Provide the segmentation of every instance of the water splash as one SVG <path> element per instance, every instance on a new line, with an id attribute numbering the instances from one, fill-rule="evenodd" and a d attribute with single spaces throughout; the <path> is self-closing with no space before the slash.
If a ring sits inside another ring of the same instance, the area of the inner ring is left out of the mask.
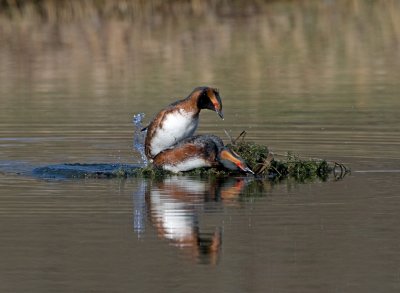
<path id="1" fill-rule="evenodd" d="M 143 127 L 142 122 L 146 114 L 142 113 L 138 113 L 133 116 L 133 120 L 132 121 L 135 127 L 133 141 L 133 148 L 140 153 L 141 158 L 141 162 L 140 163 L 146 166 L 148 162 L 146 157 L 145 152 L 144 144 L 146 135 L 146 131 L 142 131 Z"/>

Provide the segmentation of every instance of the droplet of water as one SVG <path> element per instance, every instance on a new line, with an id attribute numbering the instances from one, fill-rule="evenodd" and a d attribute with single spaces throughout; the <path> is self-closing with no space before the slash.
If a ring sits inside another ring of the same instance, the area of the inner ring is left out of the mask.
<path id="1" fill-rule="evenodd" d="M 138 113 L 133 116 L 133 120 L 132 121 L 135 127 L 133 141 L 133 146 L 134 150 L 138 151 L 141 157 L 141 162 L 139 162 L 140 164 L 147 165 L 148 162 L 146 157 L 145 152 L 144 144 L 147 131 L 142 131 L 143 127 L 142 122 L 146 114 L 142 113 Z"/>

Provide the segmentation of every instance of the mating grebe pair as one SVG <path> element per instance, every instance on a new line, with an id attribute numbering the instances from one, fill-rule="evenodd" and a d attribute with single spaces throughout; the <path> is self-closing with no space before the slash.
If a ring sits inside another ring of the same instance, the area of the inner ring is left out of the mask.
<path id="1" fill-rule="evenodd" d="M 145 142 L 145 153 L 148 159 L 157 167 L 174 172 L 188 171 L 196 168 L 205 167 L 215 167 L 222 166 L 228 169 L 252 173 L 254 174 L 241 157 L 225 146 L 220 138 L 214 135 L 193 135 L 198 126 L 200 110 L 207 109 L 214 111 L 223 119 L 221 99 L 218 90 L 208 87 L 199 87 L 194 89 L 188 97 L 171 104 L 159 112 L 147 127 L 142 130 L 147 130 Z"/>

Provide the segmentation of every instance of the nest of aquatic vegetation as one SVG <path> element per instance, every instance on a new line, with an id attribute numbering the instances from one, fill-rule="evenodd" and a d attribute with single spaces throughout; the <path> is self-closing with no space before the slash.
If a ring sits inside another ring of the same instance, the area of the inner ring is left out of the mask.
<path id="1" fill-rule="evenodd" d="M 351 171 L 346 166 L 337 162 L 331 162 L 321 159 L 308 159 L 302 158 L 298 155 L 289 152 L 284 155 L 275 155 L 269 151 L 268 147 L 257 143 L 245 140 L 246 131 L 244 131 L 235 139 L 230 138 L 231 142 L 226 146 L 234 151 L 244 159 L 248 165 L 254 172 L 257 177 L 262 178 L 267 178 L 271 180 L 280 180 L 290 177 L 300 181 L 304 181 L 316 179 L 327 180 L 331 174 L 336 179 L 341 179 Z M 237 176 L 237 173 L 225 169 L 207 168 L 200 168 L 194 170 L 180 173 L 183 175 L 206 177 L 220 177 Z M 170 172 L 150 167 L 142 168 L 139 172 L 145 177 L 154 177 L 165 176 L 171 174 Z"/>
<path id="2" fill-rule="evenodd" d="M 318 178 L 326 180 L 329 176 L 336 168 L 335 164 L 329 164 L 326 160 L 308 159 L 303 159 L 298 155 L 289 152 L 285 155 L 279 155 L 280 159 L 277 159 L 277 156 L 270 152 L 269 152 L 267 147 L 251 142 L 242 141 L 234 145 L 229 145 L 232 149 L 245 159 L 251 169 L 255 172 L 256 176 L 279 180 L 288 177 L 292 177 L 300 181 Z"/>
<path id="3" fill-rule="evenodd" d="M 263 178 L 276 181 L 287 178 L 292 178 L 298 181 L 310 181 L 316 179 L 327 180 L 332 174 L 335 179 L 342 179 L 350 170 L 342 164 L 335 162 L 330 162 L 320 159 L 305 159 L 292 153 L 288 153 L 284 155 L 274 155 L 266 146 L 244 140 L 246 132 L 242 132 L 235 140 L 230 137 L 231 142 L 227 146 L 243 158 L 254 172 L 256 177 Z M 151 166 L 143 167 L 126 164 L 84 164 L 76 163 L 74 164 L 60 164 L 36 168 L 33 173 L 38 176 L 46 178 L 123 178 L 130 177 L 161 178 L 172 175 L 173 173 Z M 183 176 L 211 177 L 216 178 L 235 176 L 244 176 L 244 174 L 230 171 L 225 169 L 209 168 L 200 168 L 191 171 L 179 173 Z"/>

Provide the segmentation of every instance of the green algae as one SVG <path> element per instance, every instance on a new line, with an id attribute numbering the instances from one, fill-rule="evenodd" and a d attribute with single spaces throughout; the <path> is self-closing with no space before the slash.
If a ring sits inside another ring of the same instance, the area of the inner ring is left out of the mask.
<path id="1" fill-rule="evenodd" d="M 253 171 L 257 173 L 261 165 L 269 161 L 271 157 L 269 152 L 268 147 L 252 142 L 241 141 L 239 142 L 233 141 L 232 143 L 227 145 L 227 147 L 234 151 L 242 157 Z"/>
<path id="2" fill-rule="evenodd" d="M 335 179 L 340 179 L 351 171 L 341 163 L 333 162 L 329 162 L 323 159 L 308 158 L 302 158 L 300 155 L 290 152 L 284 155 L 276 155 L 269 151 L 267 146 L 244 140 L 246 133 L 244 131 L 235 139 L 231 138 L 231 143 L 226 146 L 230 148 L 243 158 L 251 169 L 254 171 L 257 177 L 266 178 L 273 180 L 279 180 L 287 178 L 292 178 L 298 181 L 309 181 L 319 179 L 324 181 L 328 179 L 330 175 L 333 175 Z"/>
<path id="3" fill-rule="evenodd" d="M 330 164 L 325 160 L 307 159 L 303 159 L 298 156 L 289 152 L 283 160 L 279 160 L 273 159 L 269 167 L 264 170 L 260 175 L 267 175 L 279 179 L 288 177 L 292 177 L 298 181 L 304 181 L 316 179 L 327 180 L 329 176 L 333 171 L 335 167 L 334 163 Z"/>
<path id="4" fill-rule="evenodd" d="M 296 154 L 289 152 L 285 155 L 275 156 L 266 146 L 258 144 L 254 142 L 247 142 L 243 140 L 239 142 L 234 141 L 233 143 L 227 145 L 245 160 L 250 168 L 254 171 L 257 177 L 266 178 L 273 180 L 279 180 L 288 178 L 292 178 L 298 181 L 311 181 L 316 179 L 327 180 L 332 173 L 336 179 L 344 177 L 350 170 L 342 164 L 334 162 L 329 162 L 322 159 L 309 159 L 303 158 Z M 340 172 L 334 172 L 339 166 L 340 168 Z"/>

